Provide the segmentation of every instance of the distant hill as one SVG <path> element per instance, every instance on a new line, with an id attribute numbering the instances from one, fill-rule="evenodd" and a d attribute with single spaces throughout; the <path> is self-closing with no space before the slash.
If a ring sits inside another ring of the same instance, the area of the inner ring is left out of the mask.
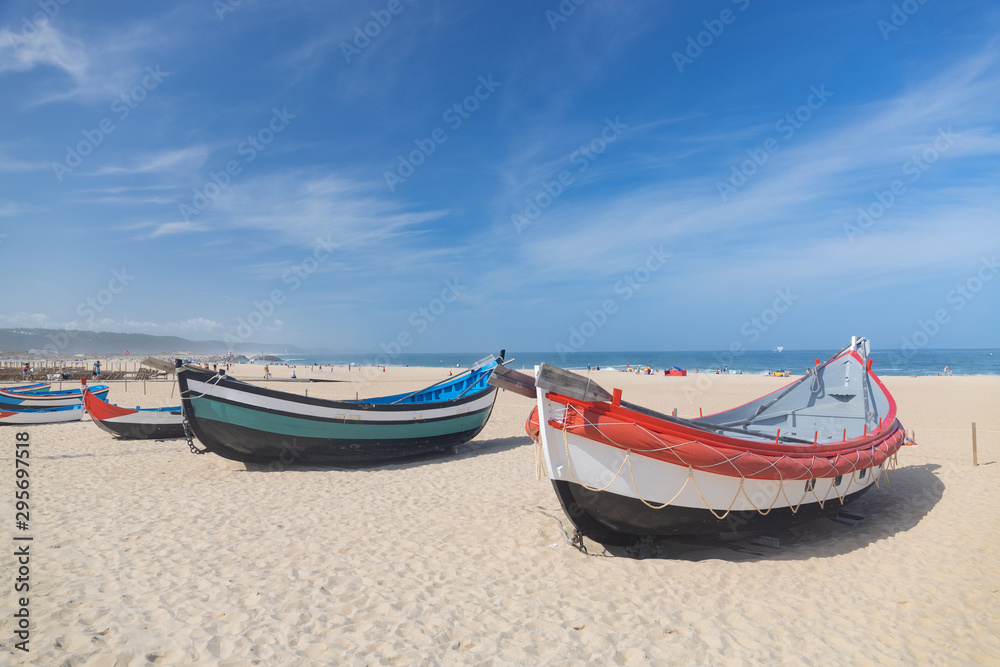
<path id="1" fill-rule="evenodd" d="M 300 349 L 294 346 L 255 343 L 229 344 L 223 341 L 194 341 L 179 337 L 107 332 L 81 331 L 54 329 L 0 329 L 0 351 L 9 353 L 86 354 L 123 354 L 127 349 L 131 355 L 161 354 L 185 352 L 195 354 L 224 354 L 229 351 L 251 355 L 262 352 L 276 355 L 301 353 Z"/>

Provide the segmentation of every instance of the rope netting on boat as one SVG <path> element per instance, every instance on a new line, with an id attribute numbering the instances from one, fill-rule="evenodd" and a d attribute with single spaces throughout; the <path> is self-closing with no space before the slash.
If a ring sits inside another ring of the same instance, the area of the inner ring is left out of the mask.
<path id="1" fill-rule="evenodd" d="M 549 425 L 561 431 L 569 475 L 576 483 L 593 492 L 606 491 L 621 477 L 627 476 L 637 498 L 651 509 L 662 509 L 671 505 L 692 484 L 705 506 L 718 519 L 723 519 L 734 509 L 741 496 L 761 515 L 767 515 L 783 496 L 786 505 L 794 514 L 811 495 L 821 507 L 835 497 L 843 503 L 854 485 L 860 489 L 874 482 L 877 487 L 883 473 L 896 468 L 896 454 L 904 440 L 904 432 L 898 421 L 891 430 L 863 446 L 847 446 L 844 453 L 837 452 L 829 456 L 804 455 L 800 453 L 772 454 L 723 447 L 697 439 L 683 439 L 634 422 L 617 421 L 606 414 L 569 404 L 558 419 L 549 420 Z M 590 486 L 580 479 L 573 464 L 569 441 L 570 434 L 617 448 L 624 456 L 610 480 L 601 487 Z M 684 481 L 668 501 L 656 504 L 646 499 L 637 484 L 632 462 L 635 455 L 639 461 L 650 458 L 686 468 Z M 695 474 L 698 470 L 740 479 L 735 494 L 724 510 L 706 500 Z M 536 443 L 536 474 L 540 480 L 547 476 L 536 407 L 526 421 L 526 430 Z M 777 489 L 770 501 L 754 500 L 743 485 L 746 480 L 764 480 L 777 482 Z M 817 492 L 816 479 L 837 479 L 826 487 L 822 498 Z M 802 494 L 787 491 L 786 482 L 797 482 Z"/>

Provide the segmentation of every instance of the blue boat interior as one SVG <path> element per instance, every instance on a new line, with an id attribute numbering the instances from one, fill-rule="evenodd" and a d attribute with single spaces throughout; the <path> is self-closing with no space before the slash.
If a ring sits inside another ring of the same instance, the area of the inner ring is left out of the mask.
<path id="1" fill-rule="evenodd" d="M 83 404 L 78 404 L 77 405 L 48 407 L 30 407 L 22 408 L 15 406 L 0 406 L 0 411 L 8 412 L 27 413 L 49 413 L 83 409 Z"/>
<path id="2" fill-rule="evenodd" d="M 166 407 L 156 408 L 143 408 L 137 405 L 134 409 L 137 411 L 144 412 L 169 413 L 173 413 L 180 414 L 182 410 L 181 406 Z"/>
<path id="3" fill-rule="evenodd" d="M 404 405 L 441 402 L 454 400 L 489 388 L 488 381 L 496 365 L 495 361 L 480 368 L 462 373 L 447 381 L 416 392 L 398 394 L 394 395 L 346 402 L 357 403 L 377 404 L 381 405 L 396 404 Z"/>

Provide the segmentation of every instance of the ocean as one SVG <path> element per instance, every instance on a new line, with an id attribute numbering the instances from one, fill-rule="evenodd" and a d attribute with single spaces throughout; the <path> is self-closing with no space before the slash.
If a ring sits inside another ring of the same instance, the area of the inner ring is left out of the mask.
<path id="1" fill-rule="evenodd" d="M 703 351 L 576 352 L 572 353 L 507 351 L 507 359 L 513 359 L 512 368 L 531 368 L 542 362 L 573 370 L 590 368 L 623 369 L 627 366 L 646 366 L 661 371 L 676 366 L 689 371 L 712 372 L 725 368 L 746 374 L 765 375 L 770 371 L 782 369 L 799 375 L 815 364 L 815 359 L 825 360 L 838 350 L 785 350 L 780 352 L 762 351 L 745 351 L 738 353 Z M 994 349 L 932 349 L 876 351 L 872 354 L 873 368 L 877 374 L 888 376 L 940 375 L 949 367 L 954 375 L 1000 375 L 1000 348 Z M 479 353 L 401 353 L 397 355 L 320 353 L 282 356 L 288 364 L 302 366 L 314 364 L 345 366 L 349 363 L 368 365 L 438 367 L 467 367 L 490 352 Z"/>

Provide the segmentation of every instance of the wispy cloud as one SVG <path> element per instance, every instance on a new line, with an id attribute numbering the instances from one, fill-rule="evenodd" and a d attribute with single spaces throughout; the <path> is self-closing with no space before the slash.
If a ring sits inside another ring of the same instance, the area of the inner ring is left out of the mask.
<path id="1" fill-rule="evenodd" d="M 366 183 L 338 175 L 297 170 L 247 180 L 231 185 L 215 202 L 210 211 L 213 226 L 231 229 L 248 228 L 267 232 L 283 242 L 312 246 L 318 237 L 331 238 L 337 246 L 347 248 L 376 247 L 402 237 L 419 233 L 421 225 L 442 217 L 448 212 L 441 210 L 418 211 L 383 196 L 384 188 L 381 183 Z"/>
<path id="2" fill-rule="evenodd" d="M 154 231 L 150 234 L 150 238 L 155 238 L 168 235 L 192 232 L 203 231 L 205 228 L 197 224 L 189 222 L 172 222 L 168 223 L 159 224 Z"/>
<path id="3" fill-rule="evenodd" d="M 49 24 L 45 24 L 32 38 L 27 39 L 7 28 L 0 29 L 0 74 L 9 71 L 24 72 L 39 67 L 50 67 L 61 70 L 71 78 L 78 85 L 86 80 L 90 66 L 90 58 L 82 41 L 67 36 Z"/>
<path id="4" fill-rule="evenodd" d="M 8 157 L 0 153 L 0 171 L 5 172 L 19 172 L 41 170 L 51 168 L 49 163 L 37 161 L 26 161 Z"/>
<path id="5" fill-rule="evenodd" d="M 151 26 L 142 23 L 104 28 L 91 27 L 86 37 L 69 34 L 47 22 L 29 40 L 8 28 L 0 29 L 0 76 L 6 73 L 40 70 L 33 95 L 22 101 L 28 108 L 50 103 L 73 100 L 85 102 L 108 101 L 129 87 L 139 83 L 143 69 L 152 64 L 137 57 L 141 52 L 150 50 L 160 42 L 162 35 Z M 56 76 L 46 76 L 44 70 L 54 71 Z"/>
<path id="6" fill-rule="evenodd" d="M 9 217 L 13 217 L 37 210 L 32 206 L 14 202 L 0 200 L 0 218 Z"/>
<path id="7" fill-rule="evenodd" d="M 728 203 L 720 199 L 714 183 L 728 175 L 728 164 L 698 164 L 702 177 L 646 184 L 612 198 L 589 196 L 582 187 L 543 216 L 520 237 L 518 269 L 554 277 L 580 266 L 588 266 L 588 274 L 609 277 L 633 262 L 638 248 L 652 242 L 679 246 L 705 259 L 731 257 L 730 239 L 755 239 L 763 254 L 768 248 L 796 249 L 808 257 L 821 248 L 832 264 L 844 261 L 855 269 L 886 265 L 877 252 L 860 252 L 847 242 L 842 225 L 857 218 L 855 207 L 869 203 L 876 189 L 886 189 L 893 178 L 902 178 L 901 165 L 934 143 L 939 131 L 951 128 L 958 138 L 908 196 L 899 212 L 919 202 L 924 210 L 894 225 L 880 224 L 881 244 L 908 249 L 904 262 L 909 266 L 934 265 L 957 247 L 934 234 L 928 242 L 915 242 L 907 236 L 936 227 L 966 239 L 986 231 L 981 211 L 997 206 L 997 188 L 989 183 L 964 188 L 961 201 L 948 196 L 948 206 L 934 206 L 935 199 L 916 190 L 939 192 L 951 186 L 942 165 L 1000 155 L 1000 132 L 989 122 L 1000 106 L 1000 74 L 994 52 L 975 55 L 899 94 L 842 115 L 846 121 L 781 149 Z M 760 265 L 749 271 L 730 272 L 728 261 L 712 270 L 737 284 L 759 274 Z M 499 224 L 515 232 L 506 215 Z M 560 253 L 547 252 L 556 243 Z"/>
<path id="8" fill-rule="evenodd" d="M 193 173 L 203 165 L 210 154 L 210 149 L 206 146 L 200 145 L 181 149 L 169 150 L 140 156 L 130 166 L 104 166 L 93 173 L 97 176 L 101 176 L 121 174 L 139 174 L 172 172 Z"/>
<path id="9" fill-rule="evenodd" d="M 179 321 L 159 322 L 134 320 L 126 316 L 118 319 L 106 317 L 94 320 L 70 320 L 54 325 L 50 322 L 44 326 L 73 330 L 116 332 L 121 333 L 144 333 L 152 335 L 173 335 L 197 340 L 220 336 L 225 332 L 225 324 L 203 317 L 194 317 Z"/>
<path id="10" fill-rule="evenodd" d="M 9 315 L 0 313 L 0 324 L 7 327 L 44 328 L 52 328 L 57 326 L 47 314 L 38 313 L 16 312 Z"/>

